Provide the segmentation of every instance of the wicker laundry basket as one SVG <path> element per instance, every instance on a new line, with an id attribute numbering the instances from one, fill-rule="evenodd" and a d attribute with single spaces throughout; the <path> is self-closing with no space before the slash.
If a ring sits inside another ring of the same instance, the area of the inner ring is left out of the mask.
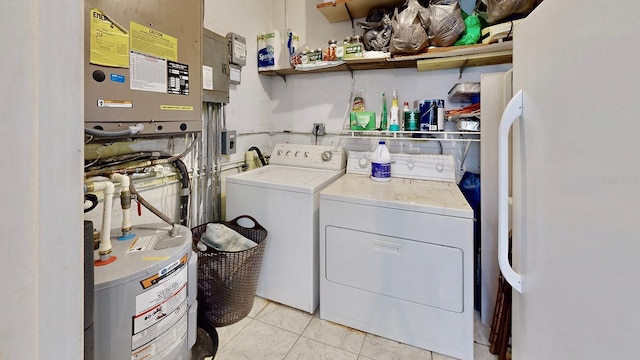
<path id="1" fill-rule="evenodd" d="M 205 233 L 207 224 L 200 225 L 192 229 L 193 237 L 193 249 L 198 255 L 198 313 L 199 321 L 213 327 L 220 327 L 230 325 L 239 321 L 248 315 L 252 308 L 254 300 L 266 242 L 267 232 L 255 219 L 247 215 L 242 215 L 228 222 L 214 222 L 226 226 L 258 244 L 258 245 L 249 249 L 235 252 L 221 251 L 209 247 L 204 251 L 198 249 L 197 245 L 201 237 Z M 249 228 L 241 226 L 238 221 L 244 218 L 251 220 L 255 226 Z"/>

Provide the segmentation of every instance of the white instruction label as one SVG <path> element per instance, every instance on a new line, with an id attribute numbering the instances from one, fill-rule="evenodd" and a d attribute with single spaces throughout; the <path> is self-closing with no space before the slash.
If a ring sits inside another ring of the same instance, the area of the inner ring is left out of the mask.
<path id="1" fill-rule="evenodd" d="M 130 88 L 133 90 L 137 90 L 164 93 L 167 93 L 167 63 L 166 59 L 159 58 L 149 55 L 130 51 Z"/>
<path id="2" fill-rule="evenodd" d="M 151 289 L 136 296 L 136 313 L 133 318 L 132 335 L 132 359 L 143 359 L 147 360 L 160 359 L 178 345 L 187 334 L 187 315 L 188 311 L 187 292 L 187 267 L 183 266 L 177 268 L 171 263 L 170 268 L 179 269 L 173 275 L 159 283 Z"/>

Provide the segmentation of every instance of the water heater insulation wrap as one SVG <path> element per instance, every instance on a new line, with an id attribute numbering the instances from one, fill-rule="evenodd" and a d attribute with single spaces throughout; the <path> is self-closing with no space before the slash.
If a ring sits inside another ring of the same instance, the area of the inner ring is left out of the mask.
<path id="1" fill-rule="evenodd" d="M 187 360 L 191 358 L 191 348 L 195 341 L 197 325 L 197 273 L 196 264 L 197 256 L 191 251 L 192 235 L 188 228 L 178 225 L 178 236 L 171 237 L 168 232 L 170 226 L 161 223 L 135 226 L 132 231 L 137 235 L 133 240 L 120 241 L 116 239 L 119 234 L 119 230 L 112 230 L 112 255 L 118 258 L 113 264 L 95 267 L 95 359 L 108 359 Z M 96 251 L 93 258 L 99 258 Z"/>

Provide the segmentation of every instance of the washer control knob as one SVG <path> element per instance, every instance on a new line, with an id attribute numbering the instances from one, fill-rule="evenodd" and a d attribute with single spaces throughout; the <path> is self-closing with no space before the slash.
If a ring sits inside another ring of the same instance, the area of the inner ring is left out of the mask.
<path id="1" fill-rule="evenodd" d="M 288 150 L 285 155 L 288 156 L 292 155 L 291 154 L 291 151 L 289 150 Z"/>
<path id="2" fill-rule="evenodd" d="M 438 172 L 443 172 L 444 170 L 444 165 L 441 163 L 437 163 L 435 167 Z"/>
<path id="3" fill-rule="evenodd" d="M 332 156 L 331 152 L 329 151 L 324 151 L 321 155 L 322 160 L 326 162 L 327 161 L 331 160 Z"/>
<path id="4" fill-rule="evenodd" d="M 281 156 L 283 152 L 282 150 L 278 150 L 277 153 L 277 155 Z"/>
<path id="5" fill-rule="evenodd" d="M 409 160 L 406 165 L 408 166 L 406 167 L 410 170 L 414 169 L 415 165 L 413 161 Z"/>
<path id="6" fill-rule="evenodd" d="M 359 167 L 362 168 L 366 168 L 367 166 L 368 161 L 367 160 L 365 157 L 361 157 L 358 162 Z"/>
<path id="7" fill-rule="evenodd" d="M 297 157 L 299 156 L 300 152 L 301 151 L 296 151 L 294 156 Z"/>
<path id="8" fill-rule="evenodd" d="M 304 153 L 304 158 L 308 158 L 309 157 L 309 153 L 310 152 L 306 151 Z"/>

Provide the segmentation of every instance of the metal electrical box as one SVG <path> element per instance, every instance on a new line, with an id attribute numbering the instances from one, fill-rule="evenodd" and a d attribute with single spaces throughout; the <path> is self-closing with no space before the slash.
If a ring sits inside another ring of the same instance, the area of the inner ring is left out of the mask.
<path id="1" fill-rule="evenodd" d="M 227 37 L 229 44 L 230 62 L 241 67 L 246 65 L 246 39 L 238 34 L 232 33 L 228 33 Z"/>
<path id="2" fill-rule="evenodd" d="M 230 155 L 236 153 L 236 130 L 221 130 L 221 155 Z"/>
<path id="3" fill-rule="evenodd" d="M 157 135 L 196 132 L 202 130 L 202 34 L 203 2 L 199 0 L 165 1 L 156 0 L 85 0 L 85 73 L 85 126 L 108 131 L 125 130 L 133 124 L 142 123 L 145 130 L 139 135 Z"/>
<path id="4" fill-rule="evenodd" d="M 203 49 L 202 54 L 203 82 L 203 92 L 202 101 L 216 103 L 229 103 L 229 44 L 227 38 L 211 31 L 207 29 L 203 29 Z"/>

